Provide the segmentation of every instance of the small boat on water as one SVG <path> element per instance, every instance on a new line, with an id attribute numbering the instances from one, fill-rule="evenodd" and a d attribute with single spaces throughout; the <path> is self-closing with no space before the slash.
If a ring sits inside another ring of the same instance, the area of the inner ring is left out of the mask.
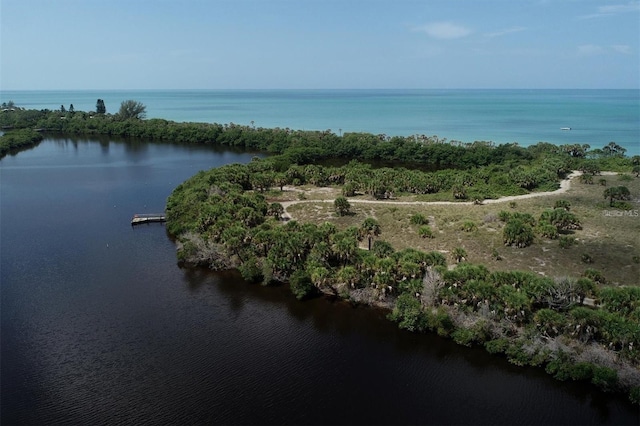
<path id="1" fill-rule="evenodd" d="M 564 131 L 568 131 L 571 130 L 571 127 L 561 127 L 560 130 Z"/>

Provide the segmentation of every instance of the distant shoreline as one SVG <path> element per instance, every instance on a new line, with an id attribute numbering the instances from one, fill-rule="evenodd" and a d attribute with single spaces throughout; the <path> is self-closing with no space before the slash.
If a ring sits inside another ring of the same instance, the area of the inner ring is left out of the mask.
<path id="1" fill-rule="evenodd" d="M 640 101 L 640 90 L 632 89 L 251 89 L 161 90 L 142 89 L 138 90 L 99 90 L 1 91 L 0 102 L 12 100 L 19 106 L 31 109 L 56 109 L 73 103 L 77 110 L 89 111 L 95 108 L 96 98 L 104 99 L 108 114 L 116 112 L 120 102 L 126 99 L 135 99 L 147 105 L 147 117 L 182 122 L 230 123 L 267 128 L 289 128 L 299 130 L 331 130 L 335 133 L 362 132 L 400 136 L 421 134 L 465 142 L 491 141 L 496 144 L 517 143 L 526 147 L 542 141 L 558 145 L 577 143 L 601 146 L 613 141 L 628 148 L 628 155 L 640 155 L 640 129 L 637 125 L 637 106 Z M 561 127 L 571 127 L 572 131 L 560 131 Z"/>

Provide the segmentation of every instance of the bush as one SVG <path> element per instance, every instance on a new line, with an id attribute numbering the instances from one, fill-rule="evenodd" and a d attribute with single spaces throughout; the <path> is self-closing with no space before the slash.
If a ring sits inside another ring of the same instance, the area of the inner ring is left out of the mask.
<path id="1" fill-rule="evenodd" d="M 633 404 L 640 405 L 640 386 L 635 386 L 630 390 L 629 397 L 630 400 Z"/>
<path id="2" fill-rule="evenodd" d="M 452 339 L 458 344 L 470 347 L 473 343 L 475 339 L 475 334 L 472 329 L 462 328 L 457 328 L 451 335 Z"/>
<path id="3" fill-rule="evenodd" d="M 557 354 L 556 358 L 552 360 L 546 365 L 545 370 L 548 374 L 552 375 L 555 379 L 563 381 L 567 380 L 571 378 L 572 365 L 572 361 L 566 353 L 562 352 Z"/>
<path id="4" fill-rule="evenodd" d="M 309 275 L 306 271 L 302 270 L 296 270 L 291 276 L 289 281 L 290 285 L 290 289 L 297 299 L 300 300 L 311 295 L 315 292 L 315 287 Z"/>
<path id="5" fill-rule="evenodd" d="M 596 367 L 592 364 L 587 362 L 578 362 L 571 367 L 570 374 L 571 379 L 576 381 L 580 380 L 584 381 L 588 381 L 592 379 L 593 375 L 594 367 Z"/>
<path id="6" fill-rule="evenodd" d="M 507 223 L 503 231 L 503 240 L 505 245 L 521 248 L 529 246 L 533 241 L 534 237 L 533 228 L 520 219 L 511 218 Z"/>
<path id="7" fill-rule="evenodd" d="M 569 248 L 577 243 L 575 238 L 570 236 L 560 236 L 559 241 L 559 246 L 564 249 L 565 249 Z"/>
<path id="8" fill-rule="evenodd" d="M 503 222 L 507 222 L 511 217 L 511 213 L 510 213 L 506 211 L 500 211 L 498 216 L 499 220 Z"/>
<path id="9" fill-rule="evenodd" d="M 531 356 L 528 351 L 524 347 L 523 342 L 517 341 L 509 345 L 505 353 L 509 362 L 515 365 L 519 366 L 523 366 L 529 364 L 531 360 Z"/>
<path id="10" fill-rule="evenodd" d="M 466 221 L 462 224 L 461 229 L 462 230 L 466 232 L 472 232 L 477 230 L 478 228 L 476 224 L 472 221 Z"/>
<path id="11" fill-rule="evenodd" d="M 262 278 L 262 269 L 259 265 L 257 260 L 254 256 L 239 264 L 238 269 L 242 276 L 245 281 L 252 282 L 259 282 Z"/>
<path id="12" fill-rule="evenodd" d="M 500 338 L 488 341 L 484 344 L 486 351 L 492 354 L 505 353 L 505 352 L 509 346 L 509 339 L 505 338 Z"/>
<path id="13" fill-rule="evenodd" d="M 338 196 L 334 201 L 334 207 L 338 216 L 345 216 L 350 214 L 350 212 L 351 206 L 349 202 L 345 197 L 341 196 Z"/>
<path id="14" fill-rule="evenodd" d="M 399 327 L 411 331 L 421 331 L 424 327 L 424 318 L 422 312 L 422 307 L 420 301 L 410 293 L 402 293 L 397 299 L 394 307 L 389 317 L 392 321 L 398 322 Z"/>
<path id="15" fill-rule="evenodd" d="M 593 370 L 593 374 L 591 382 L 605 391 L 610 391 L 615 389 L 617 385 L 618 381 L 618 376 L 616 371 L 610 368 L 606 367 L 599 366 L 595 366 Z"/>
<path id="16" fill-rule="evenodd" d="M 538 226 L 538 231 L 541 237 L 547 238 L 550 239 L 556 239 L 560 236 L 556 227 L 547 223 L 543 223 Z"/>
<path id="17" fill-rule="evenodd" d="M 430 329 L 435 330 L 437 334 L 443 337 L 447 337 L 455 330 L 455 326 L 451 318 L 444 308 L 440 307 L 435 314 L 428 316 L 428 325 Z"/>
<path id="18" fill-rule="evenodd" d="M 419 213 L 418 213 L 411 216 L 410 221 L 412 224 L 419 225 L 427 225 L 429 222 L 427 218 L 423 215 Z"/>
<path id="19" fill-rule="evenodd" d="M 434 235 L 430 226 L 426 225 L 420 226 L 420 227 L 418 231 L 418 235 L 423 238 L 434 238 Z"/>
<path id="20" fill-rule="evenodd" d="M 587 268 L 583 274 L 583 277 L 587 278 L 596 283 L 602 285 L 606 284 L 606 279 L 604 275 L 603 275 L 601 271 L 595 269 L 589 268 L 588 270 Z"/>
<path id="21" fill-rule="evenodd" d="M 494 260 L 498 261 L 502 260 L 502 256 L 499 254 L 498 250 L 494 248 L 492 251 L 492 256 L 494 259 Z"/>

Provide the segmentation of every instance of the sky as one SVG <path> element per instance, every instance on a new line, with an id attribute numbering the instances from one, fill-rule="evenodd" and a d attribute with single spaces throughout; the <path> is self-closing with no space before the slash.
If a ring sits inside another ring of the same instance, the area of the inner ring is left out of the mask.
<path id="1" fill-rule="evenodd" d="M 264 89 L 467 88 L 640 88 L 640 1 L 616 0 L 0 0 L 0 90 Z"/>

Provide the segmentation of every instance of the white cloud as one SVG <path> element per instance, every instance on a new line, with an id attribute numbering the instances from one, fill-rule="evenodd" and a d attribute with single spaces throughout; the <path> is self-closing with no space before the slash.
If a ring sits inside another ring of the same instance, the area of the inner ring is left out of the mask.
<path id="1" fill-rule="evenodd" d="M 516 26 L 485 34 L 485 37 L 489 38 L 500 37 L 505 35 L 523 31 L 527 29 L 525 27 L 517 26 Z"/>
<path id="2" fill-rule="evenodd" d="M 415 31 L 424 32 L 431 37 L 438 39 L 456 39 L 465 37 L 473 32 L 472 30 L 464 26 L 450 22 L 433 22 L 414 29 Z"/>
<path id="3" fill-rule="evenodd" d="M 632 52 L 631 47 L 628 45 L 611 45 L 612 48 L 615 52 L 623 54 L 631 54 Z"/>
<path id="4" fill-rule="evenodd" d="M 590 56 L 597 55 L 605 53 L 605 49 L 602 46 L 590 44 L 586 44 L 588 45 L 582 45 L 578 46 L 578 54 L 582 56 Z"/>
<path id="5" fill-rule="evenodd" d="M 631 1 L 625 4 L 613 4 L 601 6 L 598 7 L 595 13 L 579 16 L 578 19 L 591 19 L 598 18 L 620 14 L 625 13 L 636 12 L 640 12 L 640 1 Z"/>
<path id="6" fill-rule="evenodd" d="M 604 14 L 615 14 L 622 13 L 635 12 L 640 11 L 640 1 L 631 1 L 626 4 L 622 4 L 602 6 L 598 7 L 598 12 Z"/>
<path id="7" fill-rule="evenodd" d="M 587 44 L 578 46 L 578 55 L 583 56 L 591 56 L 604 54 L 613 52 L 627 55 L 632 53 L 632 48 L 628 45 L 613 45 L 605 47 L 599 45 L 591 44 Z"/>

